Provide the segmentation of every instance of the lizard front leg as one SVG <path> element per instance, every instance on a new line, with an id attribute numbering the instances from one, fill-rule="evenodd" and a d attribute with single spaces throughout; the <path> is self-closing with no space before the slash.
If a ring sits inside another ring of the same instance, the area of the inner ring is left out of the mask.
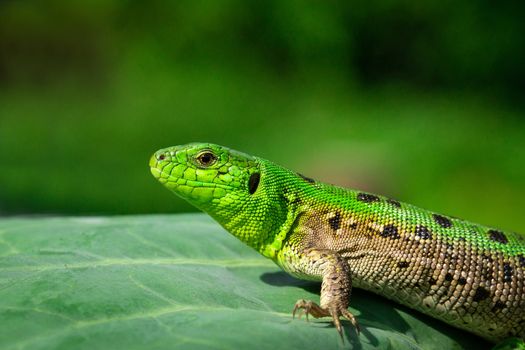
<path id="1" fill-rule="evenodd" d="M 320 300 L 320 305 L 310 300 L 306 300 L 302 299 L 297 301 L 293 310 L 293 317 L 298 310 L 304 310 L 307 318 L 310 314 L 316 318 L 322 317 L 331 316 L 335 326 L 342 339 L 342 329 L 340 318 L 342 316 L 349 320 L 354 326 L 358 334 L 360 329 L 356 320 L 352 313 L 347 310 L 352 286 L 350 269 L 347 262 L 337 253 L 329 250 L 309 248 L 297 254 L 285 255 L 285 269 L 292 274 L 301 277 L 311 279 L 322 279 L 322 284 Z"/>

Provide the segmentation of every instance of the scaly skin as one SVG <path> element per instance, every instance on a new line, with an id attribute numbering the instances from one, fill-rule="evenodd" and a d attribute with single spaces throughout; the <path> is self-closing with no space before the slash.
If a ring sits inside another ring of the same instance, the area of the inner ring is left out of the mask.
<path id="1" fill-rule="evenodd" d="M 347 309 L 352 286 L 368 290 L 494 342 L 510 337 L 525 338 L 525 238 L 517 233 L 506 232 L 438 214 L 387 198 L 318 182 L 264 160 L 216 145 L 195 143 L 158 150 L 149 161 L 152 173 L 164 186 L 210 215 L 232 234 L 273 261 L 287 272 L 299 278 L 322 281 L 320 305 L 308 300 L 298 300 L 293 311 L 302 310 L 315 317 L 331 316 L 337 329 L 341 335 L 340 315 L 347 318 L 357 327 L 355 319 Z"/>

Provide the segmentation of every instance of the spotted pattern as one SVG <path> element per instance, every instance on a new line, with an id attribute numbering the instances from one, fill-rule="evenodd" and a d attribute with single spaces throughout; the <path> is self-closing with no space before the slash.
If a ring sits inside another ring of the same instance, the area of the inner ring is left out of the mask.
<path id="1" fill-rule="evenodd" d="M 392 199 L 387 199 L 386 201 L 387 203 L 392 205 L 398 208 L 401 208 L 402 207 L 400 202 L 396 200 Z"/>
<path id="2" fill-rule="evenodd" d="M 367 203 L 378 202 L 380 201 L 380 198 L 377 196 L 371 194 L 363 193 L 358 193 L 357 198 L 359 201 Z"/>
<path id="3" fill-rule="evenodd" d="M 328 221 L 331 228 L 335 231 L 339 229 L 341 225 L 341 214 L 338 212 L 336 212 L 334 216 L 329 218 Z"/>
<path id="4" fill-rule="evenodd" d="M 435 222 L 439 225 L 444 228 L 449 228 L 453 226 L 452 221 L 446 217 L 438 214 L 434 214 L 432 215 Z"/>
<path id="5" fill-rule="evenodd" d="M 402 261 L 398 262 L 397 266 L 400 268 L 407 268 L 409 266 L 409 262 L 405 261 Z"/>
<path id="6" fill-rule="evenodd" d="M 449 238 L 439 230 L 439 226 L 429 214 L 414 224 L 390 220 L 382 222 L 374 217 L 342 210 L 327 210 L 320 213 L 313 213 L 309 222 L 304 224 L 313 237 L 305 240 L 309 242 L 308 247 L 331 247 L 347 260 L 352 269 L 354 286 L 371 290 L 460 327 L 475 329 L 478 335 L 490 334 L 498 337 L 502 334 L 522 334 L 522 328 L 515 323 L 516 330 L 509 333 L 508 319 L 520 320 L 520 311 L 525 305 L 525 298 L 520 297 L 517 290 L 525 290 L 524 272 L 517 274 L 519 260 L 517 256 L 510 260 L 490 250 L 479 249 L 471 245 L 470 239 L 474 238 L 490 243 L 480 229 L 474 237 L 470 233 L 472 227 L 469 223 L 463 231 L 461 220 L 449 231 L 454 239 Z M 364 206 L 370 213 L 374 213 L 374 206 Z M 505 281 L 511 273 L 513 279 L 509 282 Z M 338 234 L 333 234 L 335 227 Z"/>
<path id="7" fill-rule="evenodd" d="M 475 302 L 479 302 L 484 300 L 488 298 L 490 296 L 490 292 L 485 288 L 481 286 L 476 289 L 476 290 L 472 300 Z"/>
<path id="8" fill-rule="evenodd" d="M 508 242 L 508 240 L 505 234 L 501 231 L 500 231 L 492 229 L 488 231 L 489 237 L 492 240 L 503 244 L 507 244 Z"/>
<path id="9" fill-rule="evenodd" d="M 432 235 L 430 231 L 427 227 L 422 225 L 418 225 L 416 228 L 415 232 L 416 236 L 422 239 L 431 239 L 432 237 Z"/>
<path id="10" fill-rule="evenodd" d="M 395 225 L 391 224 L 387 225 L 386 224 L 380 234 L 382 237 L 386 238 L 395 239 L 399 239 L 400 237 L 398 230 L 398 229 Z"/>
<path id="11" fill-rule="evenodd" d="M 462 221 L 454 222 L 451 228 L 443 231 L 432 215 L 420 216 L 424 219 L 411 221 L 379 220 L 374 216 L 375 206 L 361 206 L 365 213 L 328 210 L 317 216 L 316 222 L 311 227 L 312 232 L 334 232 L 335 227 L 338 234 L 321 235 L 309 241 L 309 246 L 337 247 L 337 251 L 347 259 L 354 273 L 353 282 L 355 286 L 375 291 L 462 328 L 475 328 L 477 334 L 499 337 L 503 334 L 521 334 L 525 328 L 517 325 L 522 316 L 518 316 L 525 306 L 525 299 L 518 295 L 520 289 L 525 293 L 524 269 L 518 276 L 519 257 L 515 255 L 511 260 L 489 249 L 482 249 L 472 246 L 471 240 L 475 239 L 488 244 L 492 243 L 479 227 Z M 513 319 L 515 330 L 509 331 L 508 319 Z M 382 238 L 378 242 L 374 237 Z M 323 237 L 331 237 L 327 241 Z"/>
<path id="12" fill-rule="evenodd" d="M 503 266 L 504 281 L 507 282 L 511 282 L 512 280 L 513 273 L 513 269 L 511 265 L 508 263 L 504 263 Z"/>

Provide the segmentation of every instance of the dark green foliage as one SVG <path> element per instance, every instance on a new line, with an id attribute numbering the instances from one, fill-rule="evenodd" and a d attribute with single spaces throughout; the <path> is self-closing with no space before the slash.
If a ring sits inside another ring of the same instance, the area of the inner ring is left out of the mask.
<path id="1" fill-rule="evenodd" d="M 523 2 L 348 2 L 250 1 L 228 0 L 215 3 L 187 1 L 40 1 L 0 1 L 0 214 L 32 213 L 101 214 L 191 211 L 190 206 L 169 196 L 150 176 L 146 164 L 151 153 L 162 147 L 194 141 L 214 142 L 270 159 L 314 179 L 387 195 L 435 211 L 510 230 L 525 231 L 522 218 L 525 189 L 524 117 L 520 84 L 524 83 Z"/>

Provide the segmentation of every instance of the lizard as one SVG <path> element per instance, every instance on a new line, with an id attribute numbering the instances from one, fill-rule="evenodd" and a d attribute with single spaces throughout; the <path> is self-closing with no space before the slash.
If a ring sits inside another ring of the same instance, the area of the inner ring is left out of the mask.
<path id="1" fill-rule="evenodd" d="M 525 237 L 519 234 L 477 224 L 422 209 L 387 197 L 319 182 L 266 160 L 211 143 L 191 143 L 162 149 L 154 153 L 149 162 L 151 172 L 164 186 L 210 216 L 237 238 L 274 262 L 286 272 L 297 278 L 321 282 L 320 303 L 302 299 L 294 303 L 293 316 L 298 311 L 314 317 L 331 317 L 338 332 L 342 338 L 341 316 L 350 321 L 359 335 L 359 326 L 355 317 L 348 309 L 352 287 L 365 289 L 496 343 L 514 337 L 521 342 L 525 337 Z"/>

